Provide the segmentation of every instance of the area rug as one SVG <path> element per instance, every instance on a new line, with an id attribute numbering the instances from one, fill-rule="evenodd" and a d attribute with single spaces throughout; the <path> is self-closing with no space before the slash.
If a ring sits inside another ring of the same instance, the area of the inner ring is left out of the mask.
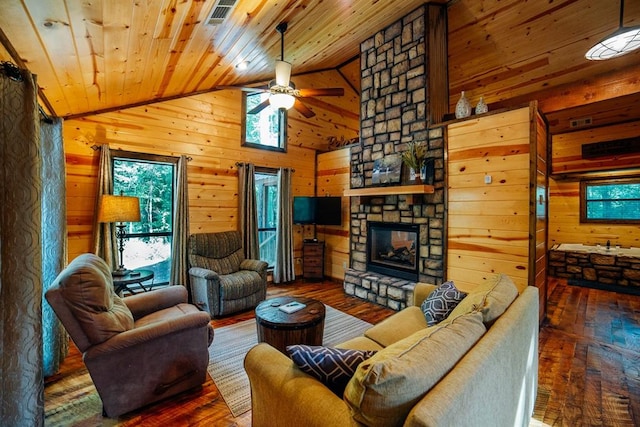
<path id="1" fill-rule="evenodd" d="M 249 381 L 243 366 L 244 358 L 247 352 L 257 344 L 257 333 L 255 319 L 250 319 L 236 324 L 216 329 L 213 342 L 209 348 L 210 360 L 208 368 L 209 373 L 234 417 L 241 415 L 251 409 Z M 326 305 L 326 312 L 323 341 L 323 345 L 331 346 L 363 334 L 372 325 L 366 322 Z"/>

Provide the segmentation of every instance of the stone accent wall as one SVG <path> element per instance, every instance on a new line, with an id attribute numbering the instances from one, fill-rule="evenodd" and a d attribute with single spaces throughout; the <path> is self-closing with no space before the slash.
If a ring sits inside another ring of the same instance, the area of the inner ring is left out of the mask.
<path id="1" fill-rule="evenodd" d="M 402 279 L 393 278 L 366 271 L 367 222 L 371 221 L 416 224 L 420 226 L 419 265 L 419 281 L 435 284 L 442 284 L 444 273 L 445 178 L 444 163 L 444 137 L 442 128 L 429 129 L 429 87 L 428 16 L 429 6 L 425 5 L 361 43 L 361 144 L 351 148 L 351 188 L 364 188 L 372 186 L 373 162 L 388 155 L 405 151 L 409 142 L 423 142 L 428 148 L 427 156 L 434 158 L 435 171 L 434 180 L 435 193 L 418 196 L 393 195 L 351 199 L 350 222 L 350 267 L 345 276 L 345 292 L 398 310 L 404 308 L 412 296 L 413 284 Z M 403 171 L 403 183 L 408 184 L 408 171 Z"/>
<path id="2" fill-rule="evenodd" d="M 554 277 L 593 282 L 606 285 L 633 287 L 640 291 L 640 258 L 607 254 L 563 251 L 557 250 L 549 250 L 549 275 Z"/>

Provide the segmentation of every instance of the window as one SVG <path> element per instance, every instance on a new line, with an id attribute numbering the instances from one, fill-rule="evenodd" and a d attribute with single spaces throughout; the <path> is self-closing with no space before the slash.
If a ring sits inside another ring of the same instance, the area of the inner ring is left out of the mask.
<path id="1" fill-rule="evenodd" d="M 129 196 L 134 196 L 140 198 L 140 206 L 141 222 L 127 223 L 123 262 L 127 269 L 149 269 L 154 271 L 154 284 L 168 284 L 170 276 L 171 256 L 171 247 L 173 227 L 173 201 L 174 195 L 176 158 L 117 151 L 113 151 L 113 168 L 114 194 L 123 194 Z"/>
<path id="2" fill-rule="evenodd" d="M 271 268 L 275 265 L 276 257 L 276 232 L 278 208 L 278 181 L 277 172 L 270 170 L 262 170 L 255 173 L 255 186 L 258 221 L 258 230 L 260 250 L 260 259 L 267 262 Z"/>
<path id="3" fill-rule="evenodd" d="M 245 146 L 276 151 L 286 152 L 286 143 L 287 111 L 283 109 L 275 110 L 269 106 L 262 109 L 259 113 L 249 114 L 252 109 L 264 102 L 268 102 L 269 93 L 243 93 L 242 128 L 242 145 Z"/>
<path id="4" fill-rule="evenodd" d="M 640 223 L 640 178 L 634 179 L 625 179 L 590 181 L 583 181 L 580 186 L 581 206 L 581 222 L 635 223 Z"/>

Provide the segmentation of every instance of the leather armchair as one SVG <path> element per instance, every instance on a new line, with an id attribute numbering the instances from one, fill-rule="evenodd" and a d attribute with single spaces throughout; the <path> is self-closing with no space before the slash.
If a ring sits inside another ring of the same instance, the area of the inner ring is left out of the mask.
<path id="1" fill-rule="evenodd" d="M 189 275 L 192 301 L 197 306 L 210 313 L 211 317 L 217 317 L 253 308 L 266 298 L 267 276 L 267 263 L 260 260 L 245 259 L 242 244 L 242 239 L 239 231 L 226 231 L 215 233 L 200 233 L 191 235 L 189 239 Z"/>
<path id="2" fill-rule="evenodd" d="M 200 385 L 205 381 L 209 357 L 208 348 L 213 339 L 213 331 L 208 314 L 200 311 L 193 305 L 187 303 L 187 290 L 182 286 L 173 286 L 122 298 L 115 294 L 110 269 L 102 259 L 92 254 L 83 254 L 76 258 L 59 275 L 45 296 L 74 342 L 83 355 L 83 359 L 103 404 L 103 414 L 112 418 Z"/>

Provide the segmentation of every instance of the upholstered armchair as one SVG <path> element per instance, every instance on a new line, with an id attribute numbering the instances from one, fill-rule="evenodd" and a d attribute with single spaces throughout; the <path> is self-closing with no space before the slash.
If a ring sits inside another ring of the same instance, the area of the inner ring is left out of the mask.
<path id="1" fill-rule="evenodd" d="M 267 276 L 267 263 L 260 260 L 245 259 L 242 244 L 242 239 L 239 231 L 228 231 L 224 232 L 192 234 L 189 239 L 189 261 L 190 265 L 189 274 L 192 300 L 195 305 L 208 312 L 213 318 L 253 308 L 266 298 Z"/>
<path id="2" fill-rule="evenodd" d="M 173 286 L 122 298 L 115 294 L 110 269 L 102 259 L 92 254 L 83 254 L 76 258 L 59 275 L 44 295 L 74 342 L 83 355 L 83 359 L 103 404 L 103 413 L 109 417 L 115 417 L 199 385 L 205 381 L 209 357 L 208 348 L 213 338 L 213 331 L 208 314 L 187 303 L 187 290 L 182 286 Z"/>

